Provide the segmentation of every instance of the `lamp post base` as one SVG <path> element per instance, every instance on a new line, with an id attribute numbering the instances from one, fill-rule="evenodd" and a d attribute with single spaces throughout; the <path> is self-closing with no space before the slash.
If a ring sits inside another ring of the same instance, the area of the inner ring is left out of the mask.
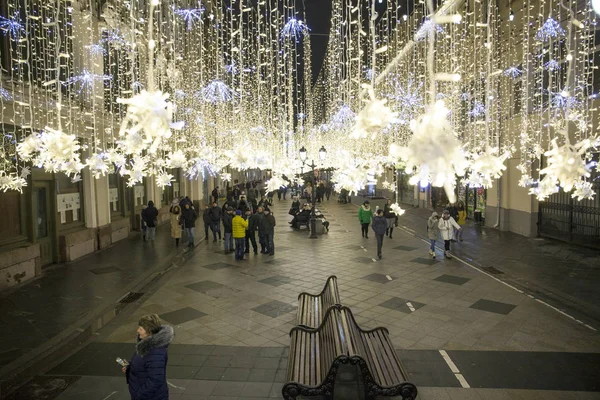
<path id="1" fill-rule="evenodd" d="M 313 214 L 313 217 L 312 215 L 310 223 L 311 227 L 311 233 L 310 238 L 313 239 L 317 239 L 318 237 L 316 233 L 316 219 Z"/>

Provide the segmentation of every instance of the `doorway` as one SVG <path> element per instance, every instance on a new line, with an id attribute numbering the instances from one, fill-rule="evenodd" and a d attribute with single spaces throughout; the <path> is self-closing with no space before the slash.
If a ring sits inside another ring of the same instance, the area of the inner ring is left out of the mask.
<path id="1" fill-rule="evenodd" d="M 40 255 L 41 265 L 44 266 L 54 263 L 56 258 L 56 251 L 54 229 L 54 213 L 52 212 L 51 193 L 51 189 L 50 182 L 35 182 L 33 189 L 33 210 L 34 240 L 40 245 Z"/>

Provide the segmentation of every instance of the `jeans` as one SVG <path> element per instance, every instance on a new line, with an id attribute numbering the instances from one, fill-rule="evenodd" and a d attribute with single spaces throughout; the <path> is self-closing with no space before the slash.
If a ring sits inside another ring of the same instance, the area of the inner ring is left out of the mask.
<path id="1" fill-rule="evenodd" d="M 212 228 L 212 224 L 210 223 L 206 223 L 205 221 L 204 226 L 205 234 L 205 238 L 208 238 L 208 231 L 210 227 L 211 231 L 213 230 Z"/>
<path id="2" fill-rule="evenodd" d="M 191 245 L 195 244 L 194 243 L 194 232 L 195 228 L 193 227 L 187 227 L 189 228 L 185 228 L 188 238 L 188 243 Z"/>
<path id="3" fill-rule="evenodd" d="M 274 254 L 274 235 L 272 234 L 266 234 L 264 235 L 265 247 L 265 252 L 270 254 Z"/>
<path id="4" fill-rule="evenodd" d="M 361 223 L 361 228 L 363 237 L 368 237 L 368 233 L 369 223 Z"/>
<path id="5" fill-rule="evenodd" d="M 225 252 L 233 251 L 234 249 L 234 245 L 233 240 L 232 233 L 225 232 L 224 235 L 224 248 Z"/>
<path id="6" fill-rule="evenodd" d="M 436 239 L 430 239 L 430 250 L 433 252 L 435 252 L 435 249 Z"/>
<path id="7" fill-rule="evenodd" d="M 444 240 L 444 244 L 445 252 L 450 251 L 450 240 Z"/>
<path id="8" fill-rule="evenodd" d="M 245 244 L 246 248 L 246 252 L 249 253 L 250 247 L 251 243 L 254 253 L 258 252 L 257 251 L 257 245 L 255 231 L 246 231 L 246 240 Z"/>
<path id="9" fill-rule="evenodd" d="M 218 234 L 219 239 L 221 239 L 220 222 L 220 221 L 218 222 L 214 222 L 212 223 L 213 237 L 216 242 L 217 238 L 217 232 Z"/>
<path id="10" fill-rule="evenodd" d="M 235 259 L 237 260 L 241 260 L 244 258 L 245 238 L 235 238 Z"/>
<path id="11" fill-rule="evenodd" d="M 145 236 L 150 240 L 154 241 L 155 239 L 155 237 L 156 227 L 147 227 L 146 231 L 145 232 Z"/>
<path id="12" fill-rule="evenodd" d="M 382 248 L 384 235 L 380 234 L 375 234 L 377 242 L 377 256 L 380 257 L 381 257 L 382 253 Z"/>
<path id="13" fill-rule="evenodd" d="M 259 233 L 259 242 L 261 249 L 261 253 L 265 253 L 266 251 L 267 245 L 265 241 L 265 237 L 264 235 Z"/>

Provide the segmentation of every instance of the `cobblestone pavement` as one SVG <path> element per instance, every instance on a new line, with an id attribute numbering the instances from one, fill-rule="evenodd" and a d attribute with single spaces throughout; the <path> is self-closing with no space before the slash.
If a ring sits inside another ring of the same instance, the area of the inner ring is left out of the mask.
<path id="1" fill-rule="evenodd" d="M 309 239 L 306 230 L 294 231 L 287 224 L 289 202 L 276 202 L 274 209 L 278 224 L 275 235 L 275 256 L 250 254 L 247 261 L 235 262 L 232 255 L 223 254 L 222 243 L 206 243 L 196 249 L 187 263 L 165 276 L 157 290 L 146 293 L 98 333 L 96 338 L 83 346 L 22 389 L 19 395 L 27 396 L 37 390 L 35 399 L 128 399 L 127 388 L 114 358 L 131 356 L 138 317 L 155 312 L 175 327 L 176 336 L 170 349 L 167 374 L 171 389 L 171 399 L 213 399 L 280 398 L 287 362 L 288 333 L 295 323 L 298 292 L 319 292 L 328 276 L 337 275 L 342 303 L 352 309 L 362 329 L 386 326 L 413 382 L 419 387 L 421 399 L 600 399 L 600 334 L 494 278 L 455 260 L 429 259 L 425 243 L 408 230 L 394 231 L 394 239 L 384 239 L 383 260 L 377 262 L 374 234 L 368 239 L 361 238 L 355 205 L 326 204 L 321 208 L 330 222 L 330 232 L 315 240 Z M 466 381 L 461 384 L 439 351 L 445 350 Z M 361 398 L 350 392 L 335 396 L 348 400 Z M 40 393 L 55 393 L 57 397 L 41 397 Z"/>

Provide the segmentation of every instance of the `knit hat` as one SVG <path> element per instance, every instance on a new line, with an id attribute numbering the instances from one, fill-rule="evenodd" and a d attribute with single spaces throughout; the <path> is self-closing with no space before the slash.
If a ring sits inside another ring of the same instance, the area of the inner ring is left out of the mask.
<path id="1" fill-rule="evenodd" d="M 242 215 L 242 211 L 240 210 L 236 210 L 236 215 L 241 216 Z"/>
<path id="2" fill-rule="evenodd" d="M 161 321 L 158 315 L 154 314 L 149 314 L 141 317 L 138 323 L 138 326 L 142 327 L 147 333 L 152 334 L 157 333 L 160 329 L 161 325 Z"/>
<path id="3" fill-rule="evenodd" d="M 439 216 L 437 212 L 433 212 L 431 216 L 432 217 L 438 217 Z"/>

